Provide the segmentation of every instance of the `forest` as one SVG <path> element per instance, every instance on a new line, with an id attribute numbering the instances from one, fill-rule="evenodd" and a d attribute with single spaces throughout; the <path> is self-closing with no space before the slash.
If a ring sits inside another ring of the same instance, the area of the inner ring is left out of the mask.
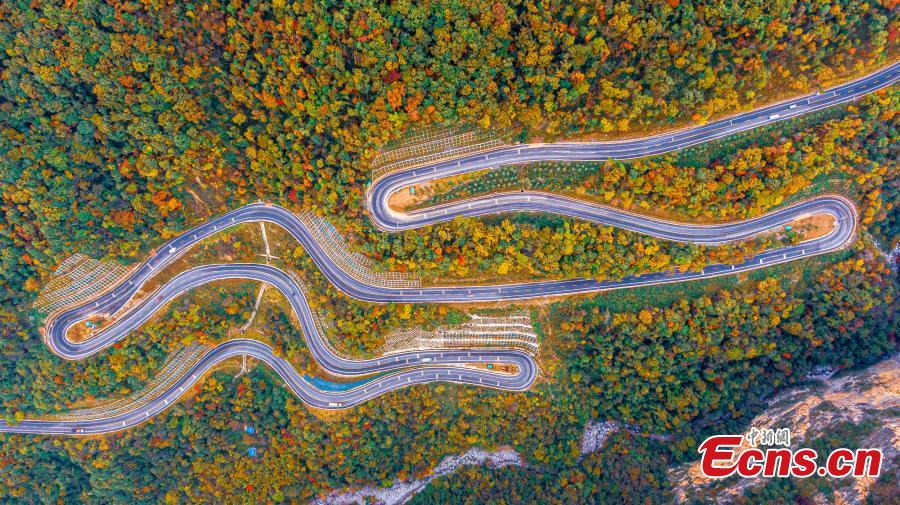
<path id="1" fill-rule="evenodd" d="M 131 265 L 169 237 L 218 213 L 261 199 L 321 214 L 380 268 L 418 273 L 424 278 L 609 278 L 739 256 L 766 244 L 702 249 L 552 216 L 507 216 L 460 220 L 394 236 L 375 230 L 362 207 L 371 161 L 381 144 L 425 125 L 472 123 L 484 129 L 510 128 L 525 142 L 570 138 L 625 138 L 693 124 L 841 82 L 896 60 L 899 28 L 895 1 L 827 0 L 803 3 L 751 1 L 730 4 L 705 0 L 568 2 L 350 1 L 11 0 L 0 4 L 0 410 L 6 419 L 63 411 L 80 401 L 125 395 L 144 386 L 180 344 L 221 342 L 251 313 L 257 286 L 244 283 L 213 286 L 185 296 L 118 345 L 86 361 L 67 362 L 50 353 L 39 334 L 40 319 L 32 304 L 56 265 L 75 252 Z M 897 277 L 883 257 L 900 242 L 899 93 L 895 86 L 846 106 L 668 155 L 595 164 L 537 164 L 516 169 L 516 187 L 542 187 L 630 210 L 677 219 L 711 221 L 746 218 L 817 192 L 837 191 L 856 200 L 861 212 L 860 239 L 847 251 L 705 283 L 592 296 L 527 306 L 541 326 L 541 382 L 528 393 L 507 393 L 442 384 L 403 389 L 337 415 L 309 410 L 261 366 L 235 378 L 237 366 L 217 371 L 163 415 L 133 430 L 95 439 L 0 435 L 0 496 L 20 502 L 243 502 L 266 496 L 273 502 L 304 502 L 335 489 L 385 485 L 424 474 L 444 457 L 474 447 L 513 447 L 529 465 L 525 468 L 468 468 L 430 484 L 416 502 L 655 503 L 671 499 L 664 468 L 693 458 L 698 439 L 725 430 L 741 430 L 773 394 L 797 384 L 818 364 L 846 369 L 868 365 L 897 350 Z M 337 346 L 353 355 L 371 355 L 388 330 L 457 317 L 440 307 L 374 305 L 347 298 L 330 286 L 299 247 L 282 261 L 302 274 L 321 308 L 335 320 Z M 293 362 L 316 372 L 286 307 L 273 302 L 258 324 Z M 578 443 L 588 420 L 612 420 L 638 426 L 639 433 L 616 433 L 600 451 L 579 459 Z M 818 488 L 793 484 L 749 492 L 746 500 L 811 498 Z M 471 184 L 439 198 L 467 197 L 486 185 Z M 672 437 L 660 444 L 650 434 Z"/>

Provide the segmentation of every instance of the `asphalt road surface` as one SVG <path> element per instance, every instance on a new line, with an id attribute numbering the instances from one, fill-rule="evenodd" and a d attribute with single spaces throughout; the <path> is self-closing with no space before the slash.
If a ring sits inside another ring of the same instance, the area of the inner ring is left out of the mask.
<path id="1" fill-rule="evenodd" d="M 101 296 L 47 318 L 43 333 L 52 351 L 66 359 L 83 359 L 121 340 L 169 302 L 189 290 L 208 283 L 231 278 L 267 282 L 286 295 L 300 321 L 310 351 L 321 366 L 333 374 L 345 376 L 378 376 L 347 391 L 324 391 L 313 386 L 261 341 L 241 339 L 222 343 L 203 356 L 186 374 L 146 405 L 134 411 L 101 419 L 69 420 L 27 420 L 13 424 L 0 420 L 0 432 L 59 434 L 94 434 L 120 430 L 142 423 L 174 402 L 212 366 L 234 356 L 253 356 L 273 368 L 297 396 L 311 406 L 328 409 L 347 408 L 394 389 L 420 383 L 446 381 L 516 391 L 528 389 L 536 379 L 537 367 L 531 355 L 519 350 L 432 350 L 397 354 L 369 360 L 348 360 L 331 353 L 316 327 L 301 287 L 286 273 L 271 266 L 252 264 L 207 265 L 184 271 L 148 297 L 130 307 L 110 325 L 87 341 L 76 343 L 66 337 L 68 329 L 91 316 L 116 314 L 150 278 L 197 242 L 240 223 L 267 222 L 281 226 L 300 242 L 327 278 L 348 295 L 365 301 L 418 303 L 496 301 L 555 296 L 682 281 L 739 273 L 839 249 L 854 241 L 857 218 L 854 204 L 838 196 L 820 196 L 749 220 L 711 225 L 693 225 L 655 219 L 579 200 L 538 192 L 500 193 L 407 213 L 394 212 L 386 203 L 391 194 L 410 185 L 487 168 L 543 160 L 574 161 L 635 158 L 672 151 L 848 101 L 896 82 L 900 74 L 900 64 L 894 64 L 859 80 L 820 93 L 776 104 L 709 124 L 662 135 L 626 141 L 518 145 L 388 174 L 373 182 L 366 196 L 373 223 L 387 231 L 411 229 L 465 216 L 515 212 L 548 212 L 607 224 L 669 240 L 705 244 L 718 244 L 747 239 L 809 215 L 827 214 L 835 218 L 835 228 L 825 236 L 762 253 L 739 264 L 711 264 L 699 272 L 659 272 L 610 281 L 579 279 L 484 286 L 458 286 L 415 288 L 390 288 L 367 284 L 341 269 L 327 254 L 301 220 L 285 208 L 261 203 L 245 206 L 196 227 L 164 244 L 118 285 Z M 505 363 L 513 365 L 517 373 L 497 373 L 465 363 Z"/>
<path id="2" fill-rule="evenodd" d="M 548 144 L 520 144 L 500 148 L 484 153 L 471 154 L 386 174 L 374 181 L 367 193 L 367 204 L 375 225 L 386 231 L 399 231 L 450 220 L 457 216 L 471 216 L 519 210 L 535 210 L 555 212 L 566 207 L 566 198 L 552 195 L 542 195 L 543 203 L 559 200 L 555 208 L 525 205 L 521 208 L 512 208 L 513 202 L 538 195 L 534 193 L 518 194 L 518 200 L 509 196 L 491 195 L 408 213 L 396 212 L 387 205 L 390 195 L 406 187 L 432 180 L 515 164 L 540 161 L 601 161 L 609 159 L 631 159 L 672 152 L 697 144 L 721 138 L 857 99 L 861 96 L 891 85 L 900 79 L 900 63 L 895 63 L 859 79 L 823 92 L 818 92 L 705 124 L 655 136 L 611 142 L 563 142 Z"/>

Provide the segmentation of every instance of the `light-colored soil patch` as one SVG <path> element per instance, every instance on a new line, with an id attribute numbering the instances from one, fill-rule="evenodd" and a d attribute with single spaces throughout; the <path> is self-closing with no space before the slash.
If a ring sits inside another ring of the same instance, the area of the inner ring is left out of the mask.
<path id="1" fill-rule="evenodd" d="M 104 324 L 107 320 L 107 318 L 98 316 L 79 323 L 70 328 L 67 334 L 67 338 L 72 341 L 78 343 L 88 340 L 95 331 L 101 331 Z M 88 321 L 97 326 L 97 330 L 92 329 L 86 325 Z"/>
<path id="2" fill-rule="evenodd" d="M 821 237 L 829 233 L 834 230 L 836 222 L 832 216 L 824 214 L 817 215 L 796 220 L 790 223 L 791 230 L 799 235 L 801 241 L 809 240 Z"/>
<path id="3" fill-rule="evenodd" d="M 492 372 L 513 375 L 517 373 L 517 367 L 513 365 L 504 363 L 467 363 L 464 365 L 468 368 L 483 370 L 487 370 Z"/>
<path id="4" fill-rule="evenodd" d="M 388 204 L 392 209 L 399 210 L 405 210 L 428 199 L 436 193 L 434 186 L 437 181 L 429 181 L 425 183 L 404 188 L 394 193 L 389 197 Z"/>
<path id="5" fill-rule="evenodd" d="M 209 212 L 209 207 L 196 192 L 190 189 L 186 189 L 186 190 L 193 198 L 198 206 L 203 208 L 204 209 L 208 212 Z"/>
<path id="6" fill-rule="evenodd" d="M 411 210 L 424 203 L 436 195 L 442 194 L 459 185 L 479 177 L 488 170 L 480 170 L 478 171 L 440 179 L 436 180 L 427 181 L 423 183 L 403 188 L 390 196 L 388 202 L 388 206 L 395 210 L 402 211 Z"/>

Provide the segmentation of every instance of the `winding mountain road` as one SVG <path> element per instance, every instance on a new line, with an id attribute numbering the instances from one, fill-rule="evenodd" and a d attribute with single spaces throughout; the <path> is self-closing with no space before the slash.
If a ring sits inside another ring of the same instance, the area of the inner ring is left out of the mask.
<path id="1" fill-rule="evenodd" d="M 348 295 L 365 301 L 419 303 L 498 301 L 564 295 L 689 280 L 738 273 L 840 249 L 853 242 L 857 220 L 855 205 L 840 196 L 826 196 L 810 199 L 749 220 L 711 225 L 692 225 L 651 218 L 584 201 L 540 192 L 500 193 L 406 213 L 397 212 L 386 204 L 391 194 L 413 184 L 499 166 L 543 160 L 575 161 L 635 158 L 672 151 L 849 101 L 898 81 L 900 64 L 894 64 L 856 81 L 823 92 L 776 104 L 701 126 L 629 141 L 516 145 L 387 174 L 374 181 L 367 192 L 367 204 L 374 223 L 386 232 L 412 229 L 461 217 L 509 212 L 548 212 L 628 229 L 667 240 L 715 245 L 746 239 L 809 215 L 832 215 L 836 224 L 828 234 L 796 245 L 766 251 L 739 264 L 710 264 L 700 272 L 659 272 L 610 281 L 579 279 L 484 286 L 393 288 L 367 284 L 341 269 L 298 217 L 283 207 L 261 203 L 244 206 L 196 227 L 167 242 L 114 288 L 76 307 L 49 315 L 42 330 L 52 351 L 65 359 L 84 359 L 126 337 L 171 300 L 200 285 L 230 279 L 244 279 L 269 283 L 284 294 L 298 317 L 309 348 L 316 361 L 330 373 L 347 377 L 383 374 L 347 391 L 335 392 L 319 390 L 261 341 L 236 339 L 218 345 L 150 403 L 133 411 L 107 418 L 84 420 L 26 420 L 18 423 L 0 422 L 0 432 L 59 434 L 95 434 L 120 430 L 142 423 L 174 402 L 216 364 L 233 356 L 253 356 L 273 368 L 297 396 L 311 406 L 328 409 L 347 408 L 394 389 L 420 383 L 446 381 L 517 391 L 528 389 L 537 377 L 537 366 L 530 354 L 515 350 L 432 350 L 397 354 L 369 360 L 348 360 L 331 353 L 318 331 L 301 287 L 286 273 L 272 266 L 253 264 L 206 265 L 182 272 L 154 293 L 116 317 L 115 322 L 85 342 L 71 342 L 66 335 L 70 327 L 92 316 L 117 314 L 150 278 L 201 240 L 240 223 L 267 222 L 279 225 L 300 242 L 329 281 Z M 475 363 L 506 363 L 514 366 L 516 373 L 500 373 L 465 365 Z"/>
<path id="2" fill-rule="evenodd" d="M 557 212 L 568 215 L 569 199 L 550 194 L 521 193 L 480 197 L 407 213 L 397 212 L 389 207 L 388 200 L 392 194 L 406 187 L 434 180 L 512 164 L 542 161 L 603 161 L 609 159 L 631 159 L 667 153 L 845 103 L 893 84 L 900 78 L 900 61 L 859 79 L 821 92 L 810 94 L 718 120 L 707 124 L 649 137 L 607 142 L 570 142 L 521 144 L 498 148 L 488 152 L 466 155 L 385 174 L 374 181 L 367 192 L 367 205 L 376 226 L 385 231 L 399 231 L 450 220 L 457 216 L 474 216 L 515 210 Z M 541 203 L 532 205 L 528 197 L 541 194 Z"/>

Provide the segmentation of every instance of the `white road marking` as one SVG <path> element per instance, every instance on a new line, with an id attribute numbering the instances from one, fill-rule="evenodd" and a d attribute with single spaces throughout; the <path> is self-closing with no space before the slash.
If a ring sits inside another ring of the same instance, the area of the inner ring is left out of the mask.
<path id="1" fill-rule="evenodd" d="M 454 375 L 449 373 L 444 374 L 442 373 L 434 372 L 430 375 L 426 375 L 426 373 L 422 371 L 421 376 L 427 380 L 463 380 L 463 374 Z M 687 137 L 682 135 L 681 137 L 685 142 L 698 143 L 705 140 L 698 136 L 702 134 L 706 140 L 724 135 L 724 133 L 720 134 L 712 135 L 710 129 L 706 127 L 705 131 Z M 622 282 L 616 282 L 603 285 L 605 286 L 623 286 L 634 285 L 653 284 L 655 279 L 659 277 L 650 276 L 650 278 L 642 280 L 640 278 L 632 279 Z M 387 389 L 392 384 L 398 384 L 402 381 L 396 377 L 392 377 L 382 382 L 376 383 L 370 388 L 364 389 L 365 393 L 375 390 L 382 390 Z M 514 289 L 508 290 L 514 292 L 519 296 L 532 296 L 539 292 L 551 291 L 552 289 L 547 286 L 535 286 L 530 291 L 523 289 Z M 592 289 L 584 286 L 578 288 L 576 283 L 561 283 L 556 286 L 561 286 L 572 291 L 586 291 Z M 492 288 L 481 289 L 477 290 L 480 298 L 484 295 L 489 295 L 493 293 L 504 293 L 503 289 L 498 287 L 491 289 Z M 651 152 L 655 149 L 663 152 L 666 148 L 659 144 L 665 141 L 660 140 L 656 142 L 657 146 L 654 148 L 641 148 L 635 151 L 637 154 Z M 576 152 L 574 150 L 566 149 L 557 149 L 543 152 L 551 154 Z M 815 109 L 819 109 L 831 104 L 836 103 L 836 101 L 826 100 L 820 100 L 821 104 L 817 103 Z M 742 120 L 747 125 L 755 124 L 764 119 L 765 118 L 751 118 Z M 683 277 L 691 277 L 699 275 L 705 275 L 705 267 L 700 273 L 692 272 L 683 274 Z M 404 360 L 399 357 L 392 357 L 389 361 L 393 363 L 401 362 L 409 363 L 408 359 Z M 271 363 L 277 363 L 281 366 L 290 366 L 277 360 L 281 358 L 270 357 Z M 767 251 L 767 255 L 772 259 L 775 259 L 777 254 L 777 250 L 773 251 Z M 454 355 L 449 351 L 446 353 L 441 353 L 437 354 L 442 358 L 448 358 Z M 765 257 L 759 257 L 759 264 L 763 265 L 767 258 Z M 752 265 L 747 264 L 742 265 L 742 269 L 753 269 Z M 825 96 L 830 95 L 839 96 L 835 90 L 828 92 Z M 516 199 L 509 197 L 502 197 L 501 199 L 505 201 L 513 201 Z M 415 292 L 409 291 L 411 292 L 400 291 L 402 297 Z M 503 383 L 495 381 L 493 382 L 488 381 L 488 384 L 493 384 L 498 386 Z M 175 250 L 175 247 L 173 243 L 169 252 L 174 254 Z M 117 296 L 115 292 L 110 292 L 110 296 L 114 299 Z M 154 270 L 153 265 L 148 262 L 148 267 L 151 271 Z M 788 257 L 786 252 L 782 252 L 783 259 L 787 259 Z M 477 360 L 480 361 L 487 357 L 483 356 L 477 356 Z M 493 201 L 495 205 L 499 205 L 499 201 L 496 197 Z M 165 405 L 168 405 L 170 400 L 168 398 L 164 398 Z M 836 219 L 839 221 L 843 221 L 850 218 L 845 217 Z M 463 360 L 463 356 L 456 356 L 458 362 Z M 852 87 L 848 88 L 844 88 L 844 94 L 848 89 L 851 91 L 855 88 Z M 155 257 L 157 255 L 157 251 L 153 251 L 151 257 Z M 800 256 L 805 255 L 805 250 L 800 250 Z M 467 159 L 470 162 L 476 159 L 474 156 Z M 479 383 L 485 383 L 483 379 L 479 377 L 478 378 Z M 736 265 L 730 265 L 732 271 L 736 269 Z M 149 410 L 145 412 L 145 416 L 149 417 L 150 413 Z M 447 164 L 441 164 L 441 167 L 449 167 L 449 163 Z M 284 385 L 291 387 L 289 382 L 286 380 Z M 622 157 L 624 159 L 627 157 L 635 157 L 629 154 Z M 825 252 L 825 247 L 822 247 L 822 251 L 812 251 L 814 252 Z M 95 302 L 95 307 L 100 307 L 99 302 Z M 472 291 L 473 290 L 469 288 L 468 292 L 471 297 Z M 423 296 L 423 291 L 419 290 L 419 296 Z M 51 346 L 54 350 L 58 350 L 51 342 Z M 411 382 L 411 376 L 407 376 L 407 381 Z M 212 229 L 217 231 L 217 226 L 213 225 Z M 193 379 L 197 378 L 197 374 L 192 374 Z M 231 216 L 231 221 L 235 223 L 235 218 Z M 48 328 L 53 328 L 53 323 L 51 322 Z M 587 207 L 579 207 L 579 210 L 583 210 Z M 179 391 L 183 391 L 184 387 L 179 387 Z M 701 139 L 696 142 L 691 141 L 696 138 L 696 139 Z M 716 127 L 715 130 L 720 130 L 722 127 Z M 673 142 L 675 141 L 675 136 L 671 137 Z M 489 155 L 485 155 L 485 159 L 489 159 Z M 856 96 L 855 94 L 850 96 L 851 99 Z M 457 161 L 457 166 L 460 166 L 460 161 Z M 436 166 L 431 172 L 436 172 Z M 465 353 L 470 357 L 471 357 L 471 353 Z M 467 377 L 465 380 L 474 380 Z M 445 290 L 441 290 L 441 293 L 444 294 Z M 847 95 L 845 94 L 843 100 L 845 100 Z M 133 284 L 129 278 L 129 284 Z M 591 154 L 590 150 L 585 152 Z M 223 219 L 217 222 L 222 222 L 225 220 Z M 728 124 L 732 124 L 731 119 Z M 123 421 L 123 425 L 125 425 L 126 421 Z M 158 407 L 153 409 L 154 410 L 158 410 Z M 530 201 L 530 195 L 527 200 Z M 499 359 L 498 357 L 494 357 L 494 359 Z M 475 377 L 474 373 L 473 375 L 469 377 Z M 808 98 L 806 102 L 810 102 Z M 380 360 L 378 364 L 382 364 Z M 447 212 L 445 209 L 445 215 Z M 426 218 L 428 215 L 426 212 Z M 448 359 L 447 361 L 453 361 Z M 449 366 L 453 366 L 451 363 Z M 503 159 L 507 158 L 501 157 Z"/>

